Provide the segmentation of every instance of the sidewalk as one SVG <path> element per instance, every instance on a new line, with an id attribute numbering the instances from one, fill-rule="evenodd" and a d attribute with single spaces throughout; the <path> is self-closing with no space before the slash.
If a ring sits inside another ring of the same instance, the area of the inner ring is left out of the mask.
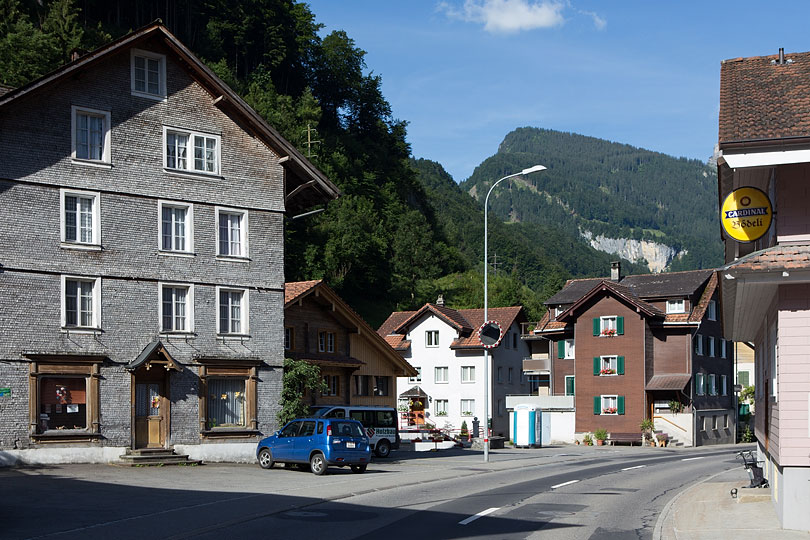
<path id="1" fill-rule="evenodd" d="M 753 540 L 810 539 L 810 533 L 781 529 L 770 495 L 770 488 L 741 489 L 749 483 L 747 473 L 740 467 L 716 475 L 690 487 L 680 493 L 665 506 L 658 519 L 653 536 L 654 540 L 704 540 L 726 538 L 737 540 Z M 737 499 L 733 499 L 730 494 L 731 488 L 738 488 Z"/>

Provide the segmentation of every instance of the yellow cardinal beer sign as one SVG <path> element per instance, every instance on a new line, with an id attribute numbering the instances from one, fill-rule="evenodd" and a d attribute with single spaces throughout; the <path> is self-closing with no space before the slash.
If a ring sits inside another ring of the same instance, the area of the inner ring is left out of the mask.
<path id="1" fill-rule="evenodd" d="M 731 192 L 724 201 L 721 210 L 721 220 L 723 227 L 728 235 L 739 242 L 752 242 L 762 237 L 768 230 L 772 221 L 772 207 L 768 196 L 761 190 L 751 187 L 742 187 Z"/>

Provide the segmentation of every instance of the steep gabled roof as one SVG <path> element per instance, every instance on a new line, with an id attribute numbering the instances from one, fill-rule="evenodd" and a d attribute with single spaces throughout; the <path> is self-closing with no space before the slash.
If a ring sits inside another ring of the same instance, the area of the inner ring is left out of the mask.
<path id="1" fill-rule="evenodd" d="M 412 313 L 412 315 L 403 321 L 398 326 L 393 329 L 393 333 L 400 333 L 407 332 L 406 328 L 411 324 L 426 314 L 431 313 L 445 322 L 459 332 L 471 332 L 472 328 L 467 320 L 456 310 L 439 305 L 428 303 L 418 310 Z"/>
<path id="2" fill-rule="evenodd" d="M 488 308 L 487 319 L 496 321 L 504 332 L 508 330 L 516 320 L 522 323 L 526 318 L 522 306 L 514 306 L 510 307 Z M 451 349 L 468 348 L 481 348 L 482 344 L 479 338 L 477 330 L 466 336 L 462 335 L 451 344 Z M 471 328 L 475 329 L 480 328 L 485 321 L 484 316 L 483 309 L 463 309 L 458 311 L 468 322 Z"/>
<path id="3" fill-rule="evenodd" d="M 778 55 L 730 59 L 721 63 L 719 128 L 719 141 L 722 149 L 724 143 L 810 137 L 810 102 L 807 98 L 810 93 L 810 52 L 786 54 L 787 63 L 779 65 Z"/>
<path id="4" fill-rule="evenodd" d="M 700 270 L 676 272 L 669 272 L 654 274 L 631 275 L 623 278 L 619 283 L 632 290 L 633 294 L 640 298 L 647 299 L 686 296 L 693 294 L 708 280 L 714 270 Z"/>
<path id="5" fill-rule="evenodd" d="M 385 337 L 386 341 L 397 350 L 408 350 L 411 342 L 405 339 L 409 326 L 428 313 L 435 315 L 459 332 L 459 337 L 451 343 L 451 349 L 468 348 L 482 348 L 476 329 L 484 323 L 483 309 L 466 309 L 458 310 L 433 304 L 427 304 L 417 311 L 393 312 L 378 330 L 379 334 Z M 503 330 L 508 329 L 515 321 L 522 322 L 526 320 L 522 306 L 488 308 L 488 319 L 498 322 Z"/>
<path id="6" fill-rule="evenodd" d="M 289 142 L 216 75 L 158 21 L 157 21 L 109 43 L 21 87 L 4 92 L 0 90 L 0 109 L 16 100 L 35 95 L 41 90 L 67 78 L 76 76 L 89 67 L 104 61 L 112 55 L 150 40 L 159 40 L 173 52 L 195 81 L 212 96 L 212 104 L 231 114 L 237 115 L 242 121 L 243 126 L 260 139 L 279 156 L 279 162 L 288 173 L 285 179 L 286 207 L 301 209 L 323 203 L 336 198 L 340 195 L 338 188 L 330 181 Z"/>
<path id="7" fill-rule="evenodd" d="M 418 372 L 393 349 L 390 343 L 371 328 L 366 321 L 345 302 L 340 296 L 321 280 L 285 283 L 285 309 L 311 295 L 322 297 L 323 301 L 331 303 L 333 309 L 357 327 L 358 333 L 362 335 L 388 360 L 403 370 L 403 374 L 407 376 L 415 376 Z M 298 353 L 302 358 L 322 364 L 328 363 L 336 355 L 329 355 L 323 356 L 311 353 Z M 359 366 L 364 362 L 348 357 L 340 360 L 344 363 Z M 291 356 L 296 357 L 294 353 L 290 352 Z"/>
<path id="8" fill-rule="evenodd" d="M 576 279 L 567 281 L 562 289 L 544 302 L 547 305 L 563 305 L 575 302 L 595 286 L 606 278 L 589 278 L 585 279 Z"/>
<path id="9" fill-rule="evenodd" d="M 640 299 L 627 287 L 609 280 L 603 280 L 588 292 L 557 317 L 557 320 L 564 322 L 574 317 L 574 315 L 581 307 L 592 299 L 603 294 L 610 294 L 623 301 L 627 304 L 635 308 L 640 312 L 650 317 L 662 317 L 666 314 L 658 308 Z"/>

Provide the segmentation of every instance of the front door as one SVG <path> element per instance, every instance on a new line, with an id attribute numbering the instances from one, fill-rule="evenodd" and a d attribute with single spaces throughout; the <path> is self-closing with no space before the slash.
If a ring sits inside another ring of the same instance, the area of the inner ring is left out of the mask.
<path id="1" fill-rule="evenodd" d="M 163 381 L 139 382 L 136 378 L 135 391 L 135 448 L 163 448 L 165 444 L 166 422 L 164 385 Z"/>

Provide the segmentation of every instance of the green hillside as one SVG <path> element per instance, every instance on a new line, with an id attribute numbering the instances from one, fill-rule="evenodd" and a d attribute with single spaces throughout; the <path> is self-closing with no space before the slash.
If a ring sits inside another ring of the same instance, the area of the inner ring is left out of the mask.
<path id="1" fill-rule="evenodd" d="M 544 129 L 524 127 L 507 134 L 495 155 L 485 160 L 460 187 L 480 199 L 492 182 L 505 175 L 538 163 L 546 166 L 548 170 L 515 180 L 508 185 L 495 190 L 490 198 L 491 211 L 502 219 L 515 222 L 551 225 L 577 237 L 582 230 L 612 238 L 629 238 L 655 241 L 688 252 L 685 256 L 674 261 L 670 269 L 708 268 L 722 264 L 722 245 L 718 234 L 716 170 L 696 160 L 688 160 L 587 136 Z"/>

